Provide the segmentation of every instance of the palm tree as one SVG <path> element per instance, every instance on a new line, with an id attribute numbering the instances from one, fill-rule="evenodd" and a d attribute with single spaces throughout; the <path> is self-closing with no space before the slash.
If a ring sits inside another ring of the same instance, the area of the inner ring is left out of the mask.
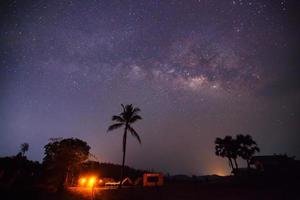
<path id="1" fill-rule="evenodd" d="M 118 115 L 116 115 L 112 116 L 112 121 L 116 123 L 109 126 L 107 131 L 111 131 L 119 128 L 124 127 L 123 142 L 123 156 L 122 163 L 121 178 L 119 186 L 121 189 L 123 179 L 124 177 L 124 168 L 125 160 L 126 148 L 127 132 L 129 131 L 133 137 L 134 136 L 141 144 L 141 140 L 138 134 L 132 126 L 132 124 L 136 122 L 137 121 L 143 119 L 138 114 L 139 111 L 140 113 L 140 109 L 136 107 L 133 107 L 132 104 L 126 105 L 121 104 L 123 111 Z"/>
<path id="2" fill-rule="evenodd" d="M 23 155 L 21 156 L 25 156 L 25 154 L 29 149 L 29 144 L 28 143 L 24 143 L 20 145 L 20 153 Z"/>
<path id="3" fill-rule="evenodd" d="M 233 169 L 234 171 L 234 168 L 232 160 L 230 156 L 229 155 L 229 150 L 226 144 L 225 139 L 222 139 L 217 137 L 215 141 L 215 153 L 218 157 L 219 156 L 223 158 L 226 157 L 228 159 L 229 165 L 232 171 Z M 228 137 L 230 137 L 229 135 Z"/>
<path id="4" fill-rule="evenodd" d="M 215 154 L 218 156 L 225 157 L 228 159 L 229 163 L 229 165 L 232 170 L 233 171 L 238 169 L 238 165 L 236 160 L 238 155 L 238 146 L 236 140 L 235 140 L 230 136 L 225 136 L 225 138 L 224 139 L 218 138 L 216 138 L 215 143 Z"/>
<path id="5" fill-rule="evenodd" d="M 242 135 L 240 134 L 236 136 L 237 143 L 239 144 L 239 148 L 238 155 L 245 160 L 246 160 L 248 169 L 250 169 L 250 161 L 253 156 L 255 153 L 260 151 L 260 150 L 257 145 L 257 144 L 252 138 L 250 135 Z"/>
<path id="6" fill-rule="evenodd" d="M 237 170 L 239 169 L 237 161 L 239 146 L 239 144 L 237 140 L 235 139 L 233 139 L 227 142 L 230 144 L 228 144 L 230 149 L 230 156 L 233 160 L 235 164 L 235 169 Z"/>

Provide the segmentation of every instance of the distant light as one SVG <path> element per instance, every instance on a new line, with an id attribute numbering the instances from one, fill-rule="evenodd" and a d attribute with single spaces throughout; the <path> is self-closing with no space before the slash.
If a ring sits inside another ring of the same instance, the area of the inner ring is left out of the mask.
<path id="1" fill-rule="evenodd" d="M 90 177 L 88 183 L 88 187 L 93 187 L 96 181 L 96 177 Z"/>
<path id="2" fill-rule="evenodd" d="M 84 177 L 79 179 L 79 184 L 80 186 L 84 186 L 86 182 L 86 178 Z"/>
<path id="3" fill-rule="evenodd" d="M 221 176 L 226 176 L 226 174 L 221 172 L 217 173 L 216 174 L 216 175 Z"/>
<path id="4" fill-rule="evenodd" d="M 219 176 L 226 176 L 229 174 L 225 174 L 227 173 L 222 169 L 220 169 L 216 171 L 215 174 Z"/>
<path id="5" fill-rule="evenodd" d="M 101 183 L 104 181 L 101 179 L 97 180 L 99 179 L 95 176 L 90 176 L 88 177 L 83 177 L 79 178 L 78 182 L 80 187 L 94 187 L 97 183 Z"/>

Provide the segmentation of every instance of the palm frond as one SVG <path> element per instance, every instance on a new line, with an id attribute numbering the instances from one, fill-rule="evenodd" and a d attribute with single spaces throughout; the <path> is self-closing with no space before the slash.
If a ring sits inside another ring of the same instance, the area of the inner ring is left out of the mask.
<path id="1" fill-rule="evenodd" d="M 133 110 L 133 113 L 137 113 L 141 111 L 141 109 L 137 107 L 136 106 Z"/>
<path id="2" fill-rule="evenodd" d="M 121 104 L 122 108 L 123 108 L 123 112 L 122 113 L 126 112 L 125 111 L 125 107 L 124 104 Z"/>
<path id="3" fill-rule="evenodd" d="M 127 104 L 125 107 L 127 111 L 132 111 L 133 109 L 133 108 L 132 104 Z"/>
<path id="4" fill-rule="evenodd" d="M 110 125 L 108 128 L 107 132 L 110 131 L 114 130 L 123 126 L 125 124 L 121 123 L 115 123 L 117 124 Z"/>
<path id="5" fill-rule="evenodd" d="M 131 123 L 133 123 L 137 121 L 142 119 L 142 117 L 138 115 L 133 115 L 129 121 Z"/>
<path id="6" fill-rule="evenodd" d="M 112 117 L 112 121 L 123 122 L 125 121 L 121 116 L 115 115 L 113 116 Z"/>
<path id="7" fill-rule="evenodd" d="M 141 145 L 141 140 L 138 134 L 133 128 L 129 126 L 128 128 L 129 130 L 132 135 L 133 136 L 138 140 Z"/>

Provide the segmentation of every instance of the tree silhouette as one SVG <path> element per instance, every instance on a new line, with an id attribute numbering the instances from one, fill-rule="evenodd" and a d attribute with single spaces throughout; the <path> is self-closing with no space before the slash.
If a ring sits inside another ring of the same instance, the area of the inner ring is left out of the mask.
<path id="1" fill-rule="evenodd" d="M 225 138 L 224 139 L 218 138 L 216 138 L 215 143 L 215 153 L 216 155 L 224 158 L 225 157 L 228 159 L 229 163 L 229 165 L 232 170 L 233 171 L 238 169 L 238 165 L 236 160 L 238 155 L 238 145 L 236 141 L 230 136 L 225 136 Z"/>
<path id="2" fill-rule="evenodd" d="M 22 143 L 20 146 L 20 152 L 23 157 L 24 157 L 26 152 L 29 150 L 29 144 L 27 143 Z"/>
<path id="3" fill-rule="evenodd" d="M 237 144 L 238 142 L 239 146 L 238 155 L 245 160 L 246 160 L 248 169 L 250 169 L 250 160 L 255 153 L 260 151 L 260 149 L 258 147 L 256 142 L 254 141 L 250 135 L 242 135 L 240 134 L 236 136 Z"/>
<path id="4" fill-rule="evenodd" d="M 68 175 L 71 170 L 77 167 L 82 163 L 88 159 L 89 155 L 90 146 L 86 142 L 76 138 L 70 138 L 64 139 L 58 138 L 56 139 L 50 139 L 50 142 L 44 147 L 45 151 L 45 156 L 43 159 L 43 165 L 48 177 L 49 183 L 57 188 L 61 190 L 68 181 Z"/>
<path id="5" fill-rule="evenodd" d="M 123 111 L 118 115 L 116 115 L 112 116 L 112 121 L 116 123 L 109 126 L 107 131 L 111 131 L 119 128 L 124 127 L 123 140 L 123 157 L 122 161 L 121 178 L 119 187 L 121 188 L 123 179 L 124 177 L 124 166 L 125 162 L 126 148 L 127 132 L 129 131 L 133 137 L 134 136 L 141 144 L 141 140 L 138 134 L 132 126 L 132 124 L 136 122 L 137 121 L 143 119 L 138 114 L 140 111 L 140 109 L 136 107 L 133 107 L 132 104 L 126 105 L 121 104 Z"/>
<path id="6" fill-rule="evenodd" d="M 218 138 L 216 138 L 215 143 L 215 154 L 224 158 L 225 157 L 228 159 L 230 167 L 231 168 L 233 172 L 238 170 L 237 158 L 240 157 L 245 160 L 246 160 L 248 169 L 250 169 L 250 161 L 253 155 L 257 152 L 259 152 L 259 148 L 258 148 L 256 143 L 252 138 L 250 135 L 242 135 L 240 134 L 235 137 L 237 138 L 232 138 L 232 136 L 227 136 L 226 135 L 224 139 Z"/>

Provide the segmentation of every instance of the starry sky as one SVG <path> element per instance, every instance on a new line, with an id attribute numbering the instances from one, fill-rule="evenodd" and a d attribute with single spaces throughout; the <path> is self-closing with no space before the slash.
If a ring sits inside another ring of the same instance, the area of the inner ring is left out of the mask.
<path id="1" fill-rule="evenodd" d="M 300 29 L 299 23 L 300 3 L 296 0 L 166 0 L 85 0 L 2 0 L 0 6 L 0 156 L 16 154 L 21 143 L 27 142 L 31 145 L 27 158 L 41 161 L 43 154 L 43 147 L 51 137 L 78 137 L 88 142 L 91 147 L 91 151 L 100 162 L 121 163 L 122 139 L 122 130 L 106 133 L 107 128 L 111 123 L 111 116 L 121 111 L 121 103 L 126 104 L 131 103 L 141 108 L 143 120 L 134 125 L 142 140 L 142 146 L 133 138 L 129 138 L 126 164 L 136 168 L 157 170 L 174 174 L 225 174 L 229 172 L 226 160 L 214 156 L 214 139 L 226 135 L 251 134 L 261 149 L 261 154 L 285 153 L 300 158 L 299 125 L 300 117 Z"/>

